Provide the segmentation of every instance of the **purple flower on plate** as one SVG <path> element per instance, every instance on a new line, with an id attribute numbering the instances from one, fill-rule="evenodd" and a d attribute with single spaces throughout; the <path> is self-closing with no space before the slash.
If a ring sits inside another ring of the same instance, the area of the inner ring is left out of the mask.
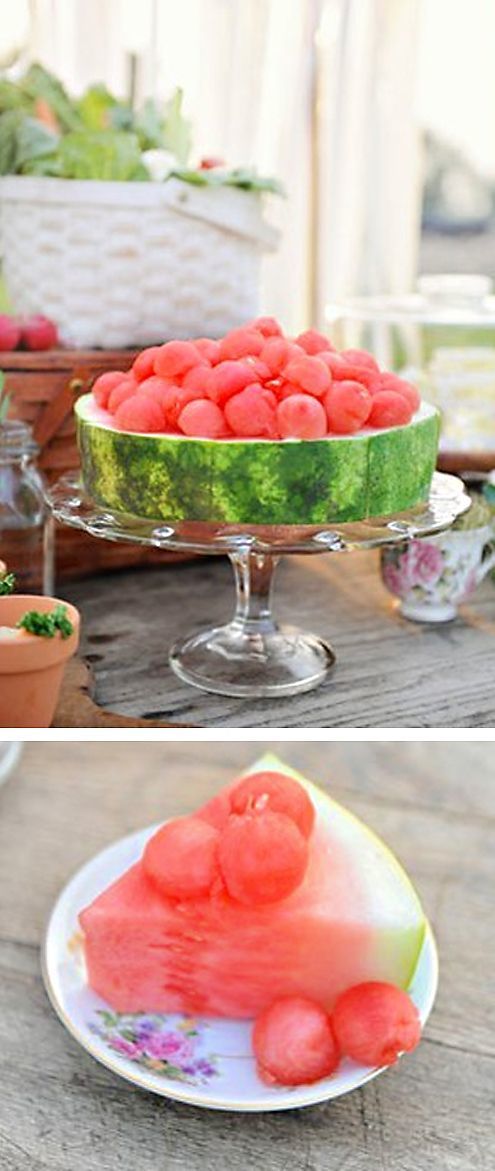
<path id="1" fill-rule="evenodd" d="M 98 1036 L 115 1052 L 157 1074 L 172 1079 L 200 1085 L 218 1074 L 215 1056 L 204 1057 L 196 1055 L 196 1050 L 201 1044 L 201 1029 L 195 1021 L 184 1017 L 174 1028 L 170 1027 L 169 1020 L 165 1017 L 135 1014 L 118 1014 L 105 1010 L 97 1010 L 98 1023 L 89 1022 L 89 1030 Z"/>
<path id="2" fill-rule="evenodd" d="M 145 1044 L 146 1054 L 151 1057 L 160 1060 L 167 1060 L 173 1063 L 181 1063 L 191 1057 L 193 1053 L 193 1048 L 187 1038 L 183 1036 L 169 1032 L 167 1033 L 156 1033 L 149 1037 Z"/>

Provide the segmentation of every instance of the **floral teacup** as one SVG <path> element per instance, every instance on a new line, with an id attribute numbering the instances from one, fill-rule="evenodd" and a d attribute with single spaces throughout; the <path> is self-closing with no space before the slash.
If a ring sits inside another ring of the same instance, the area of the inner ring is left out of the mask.
<path id="1" fill-rule="evenodd" d="M 495 534 L 491 523 L 478 528 L 451 530 L 431 538 L 413 539 L 396 546 L 385 547 L 381 554 L 381 574 L 386 588 L 400 600 L 400 610 L 404 617 L 419 622 L 444 622 L 455 618 L 458 605 L 469 598 L 488 571 L 495 566 Z"/>

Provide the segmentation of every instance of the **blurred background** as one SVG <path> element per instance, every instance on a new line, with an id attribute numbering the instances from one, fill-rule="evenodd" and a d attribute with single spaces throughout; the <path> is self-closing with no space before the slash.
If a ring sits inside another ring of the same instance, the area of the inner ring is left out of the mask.
<path id="1" fill-rule="evenodd" d="M 33 61 L 40 61 L 74 93 L 99 80 L 119 95 L 141 101 L 147 97 L 166 98 L 177 85 L 183 87 L 185 109 L 193 124 L 193 154 L 219 156 L 232 164 L 252 165 L 283 180 L 288 199 L 273 199 L 271 218 L 284 232 L 279 250 L 263 262 L 263 303 L 290 329 L 323 322 L 327 303 L 356 294 L 406 292 L 413 288 L 418 272 L 495 272 L 494 190 L 495 170 L 495 74 L 491 56 L 495 37 L 495 7 L 491 0 L 314 0 L 126 0 L 0 0 L 0 68 L 14 79 Z"/>

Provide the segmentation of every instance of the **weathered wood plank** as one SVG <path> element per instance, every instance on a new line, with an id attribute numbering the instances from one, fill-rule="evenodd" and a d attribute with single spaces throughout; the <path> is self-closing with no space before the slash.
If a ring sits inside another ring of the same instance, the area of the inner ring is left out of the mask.
<path id="1" fill-rule="evenodd" d="M 216 1114 L 153 1098 L 116 1079 L 81 1050 L 60 1025 L 44 993 L 39 972 L 38 947 L 46 918 L 57 892 L 77 866 L 112 839 L 142 825 L 193 808 L 251 760 L 260 745 L 233 742 L 226 744 L 101 744 L 87 741 L 68 744 L 29 744 L 16 775 L 0 791 L 0 1167 L 8 1171 L 115 1171 L 134 1166 L 143 1171 L 217 1171 L 237 1167 L 251 1171 L 460 1171 L 490 1171 L 494 1168 L 493 1081 L 495 1069 L 495 1009 L 492 992 L 495 858 L 495 788 L 492 746 L 483 744 L 291 743 L 270 745 L 313 776 L 382 834 L 406 865 L 430 914 L 440 947 L 441 981 L 437 1004 L 418 1052 L 373 1084 L 334 1103 L 278 1115 Z"/>
<path id="2" fill-rule="evenodd" d="M 379 579 L 376 552 L 285 558 L 278 573 L 278 615 L 331 640 L 339 660 L 328 682 L 316 691 L 283 700 L 246 701 L 208 695 L 181 683 L 167 665 L 168 649 L 177 636 L 228 619 L 234 601 L 229 565 L 218 557 L 169 568 L 95 577 L 66 588 L 69 598 L 82 609 L 84 625 L 82 652 L 88 655 L 96 676 L 96 702 L 125 716 L 184 722 L 202 726 L 269 727 L 492 727 L 495 723 L 495 588 L 487 581 L 455 622 L 439 626 L 417 625 L 400 617 Z"/>

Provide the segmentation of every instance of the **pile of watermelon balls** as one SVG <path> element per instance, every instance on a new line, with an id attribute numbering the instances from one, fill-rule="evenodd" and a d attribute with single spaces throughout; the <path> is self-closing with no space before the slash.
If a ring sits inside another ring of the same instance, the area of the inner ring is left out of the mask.
<path id="1" fill-rule="evenodd" d="M 421 403 L 416 387 L 393 374 L 381 371 L 373 355 L 361 350 L 337 351 L 323 334 L 311 329 L 292 340 L 284 336 L 275 318 L 265 317 L 227 333 L 222 339 L 173 340 L 141 351 L 128 372 L 112 371 L 101 375 L 94 383 L 93 394 L 99 406 L 112 414 L 116 427 L 129 432 L 162 432 L 201 438 L 319 439 L 331 434 L 350 435 L 365 427 L 382 429 L 407 424 Z"/>
<path id="2" fill-rule="evenodd" d="M 288 897 L 302 882 L 309 858 L 309 840 L 315 820 L 314 806 L 298 782 L 273 772 L 262 772 L 245 777 L 230 796 L 230 809 L 223 811 L 221 828 L 199 817 L 187 816 L 168 821 L 149 840 L 143 853 L 143 866 L 147 878 L 162 896 L 183 900 L 225 895 L 246 907 L 257 908 Z M 404 989 L 383 981 L 368 981 L 343 990 L 330 1013 L 317 1001 L 302 995 L 283 996 L 273 1001 L 256 1019 L 251 1040 L 260 1076 L 266 1084 L 295 1085 L 312 1083 L 333 1074 L 343 1056 L 372 1068 L 394 1064 L 401 1053 L 414 1050 L 421 1039 L 421 1026 L 417 1009 Z"/>

